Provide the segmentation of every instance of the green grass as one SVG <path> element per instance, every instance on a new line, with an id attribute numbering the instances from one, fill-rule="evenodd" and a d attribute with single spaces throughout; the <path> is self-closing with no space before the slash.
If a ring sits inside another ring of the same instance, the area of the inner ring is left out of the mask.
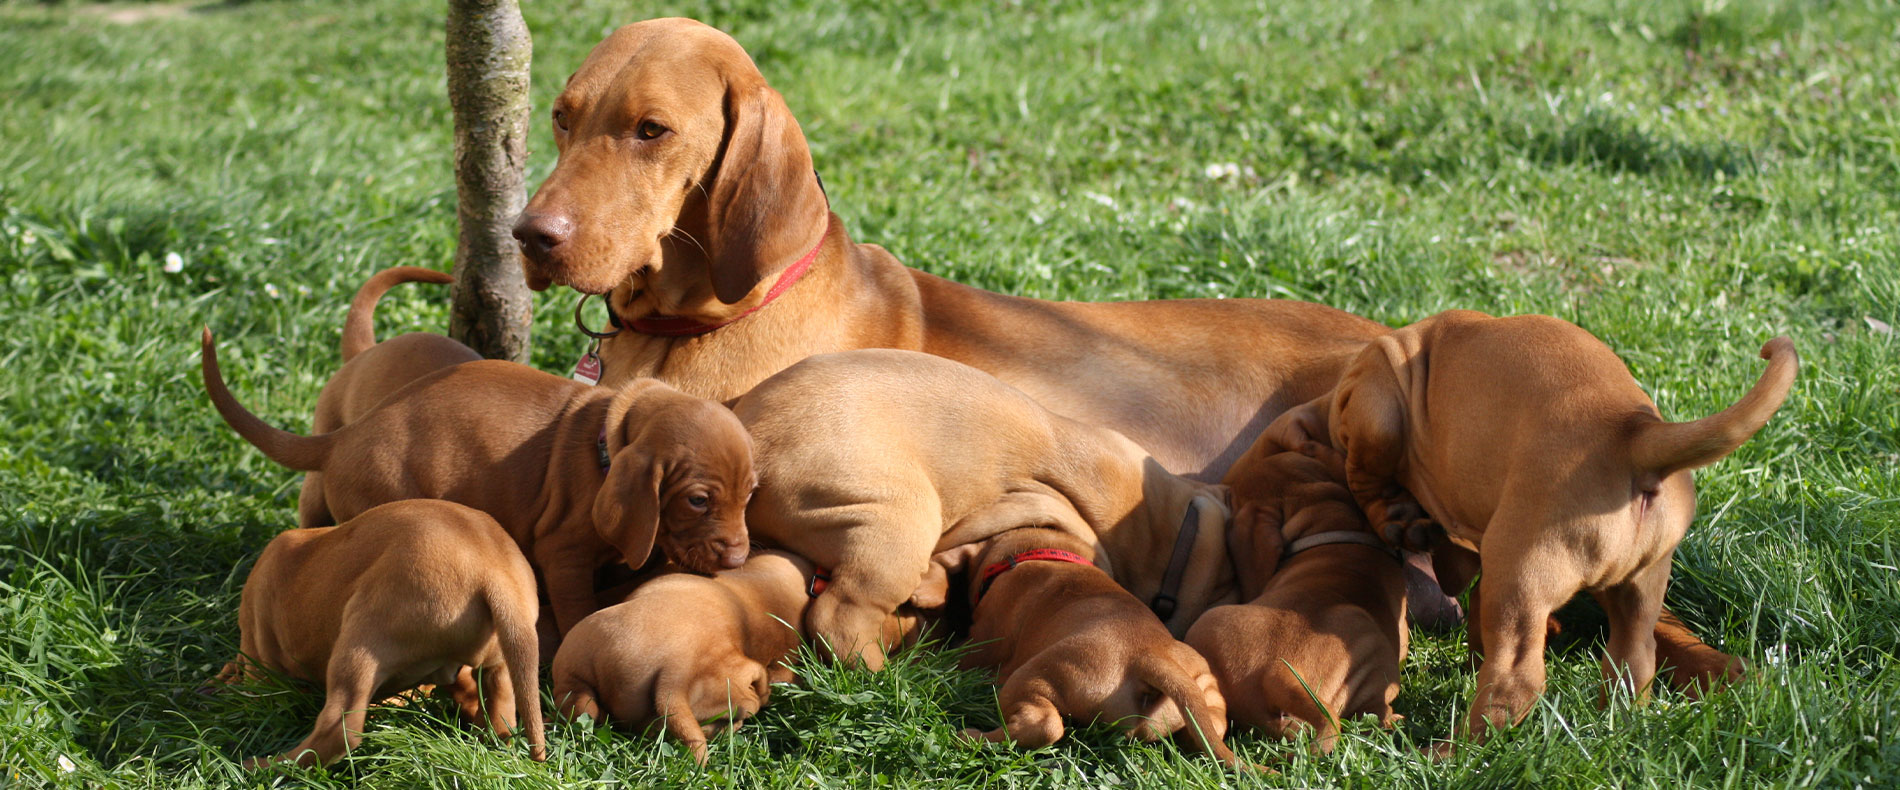
<path id="1" fill-rule="evenodd" d="M 737 34 L 803 122 L 836 208 L 859 240 L 880 242 L 912 266 L 999 291 L 1054 298 L 1277 296 L 1315 299 L 1398 325 L 1450 307 L 1562 315 L 1605 338 L 1675 420 L 1713 413 L 1753 382 L 1765 338 L 1791 334 L 1805 359 L 1795 394 L 1773 423 L 1732 458 L 1699 474 L 1703 514 L 1679 551 L 1670 602 L 1713 643 L 1753 661 L 1751 681 L 1699 703 L 1665 692 L 1649 707 L 1595 709 L 1597 635 L 1586 609 L 1551 659 L 1551 693 L 1520 729 L 1441 765 L 1419 759 L 1415 746 L 1449 732 L 1472 688 L 1457 641 L 1419 634 L 1398 705 L 1409 719 L 1395 734 L 1354 723 L 1332 758 L 1245 736 L 1235 744 L 1250 759 L 1288 758 L 1279 776 L 1233 777 L 1171 746 L 1128 746 L 1100 729 L 1033 753 L 958 745 L 955 731 L 996 722 L 991 690 L 939 653 L 918 652 L 881 675 L 821 669 L 715 748 L 707 771 L 659 741 L 556 723 L 545 766 L 451 724 L 444 704 L 375 713 L 366 747 L 331 770 L 297 777 L 315 786 L 924 786 L 1809 786 L 1900 784 L 1900 539 L 1900 342 L 1865 319 L 1900 325 L 1900 60 L 1892 56 L 1900 11 L 1880 2 L 1262 2 L 814 4 L 735 0 L 650 4 L 538 0 L 526 8 L 537 41 L 532 179 L 552 167 L 544 113 L 564 78 L 607 29 L 651 13 L 696 16 Z M 293 686 L 207 700 L 190 692 L 235 651 L 238 590 L 257 550 L 292 521 L 296 478 L 232 436 L 204 401 L 195 368 L 197 326 L 219 331 L 232 384 L 268 420 L 301 428 L 330 372 L 346 298 L 369 272 L 394 263 L 447 267 L 455 229 L 439 2 L 234 2 L 126 25 L 82 7 L 0 3 L 0 377 L 0 783 L 188 787 L 280 782 L 241 774 L 235 760 L 287 748 L 306 733 L 320 700 Z M 562 370 L 580 350 L 566 292 L 538 296 L 535 363 Z M 418 286 L 392 294 L 382 311 L 383 332 L 446 327 L 445 293 Z"/>

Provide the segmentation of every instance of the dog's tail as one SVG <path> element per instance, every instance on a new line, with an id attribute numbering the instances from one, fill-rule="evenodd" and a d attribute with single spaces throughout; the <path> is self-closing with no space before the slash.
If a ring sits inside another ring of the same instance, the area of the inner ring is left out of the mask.
<path id="1" fill-rule="evenodd" d="M 408 282 L 422 282 L 445 284 L 454 282 L 451 274 L 421 267 L 397 266 L 379 271 L 363 283 L 353 298 L 344 323 L 340 348 L 342 360 L 347 362 L 360 353 L 376 344 L 374 329 L 374 311 L 381 297 L 393 286 Z"/>
<path id="2" fill-rule="evenodd" d="M 1664 475 L 1710 464 L 1731 453 L 1763 427 L 1785 401 L 1798 367 L 1798 357 L 1792 342 L 1786 336 L 1774 338 L 1764 345 L 1760 357 L 1769 360 L 1769 365 L 1757 382 L 1737 403 L 1714 415 L 1689 422 L 1647 422 L 1638 429 L 1632 443 L 1632 457 L 1638 468 Z"/>
<path id="3" fill-rule="evenodd" d="M 1229 767 L 1243 767 L 1237 756 L 1224 744 L 1224 737 L 1227 727 L 1226 705 L 1210 672 L 1204 668 L 1193 668 L 1201 677 L 1191 677 L 1183 666 L 1171 654 L 1146 654 L 1136 666 L 1137 675 L 1142 681 L 1179 706 L 1184 715 L 1184 729 L 1191 743 Z M 1150 719 L 1155 711 L 1149 710 Z"/>
<path id="4" fill-rule="evenodd" d="M 221 416 L 241 437 L 259 449 L 272 460 L 291 469 L 310 471 L 320 470 L 329 452 L 331 444 L 330 435 L 302 436 L 270 426 L 243 407 L 226 387 L 218 365 L 215 344 L 211 331 L 205 327 L 202 336 L 202 371 L 205 388 Z"/>
<path id="5" fill-rule="evenodd" d="M 489 595 L 488 602 L 498 640 L 514 691 L 517 717 L 528 736 L 532 760 L 546 761 L 545 733 L 539 679 L 539 636 L 536 629 L 537 612 L 530 604 L 535 598 Z M 599 713 L 590 692 L 587 697 L 596 721 Z"/>

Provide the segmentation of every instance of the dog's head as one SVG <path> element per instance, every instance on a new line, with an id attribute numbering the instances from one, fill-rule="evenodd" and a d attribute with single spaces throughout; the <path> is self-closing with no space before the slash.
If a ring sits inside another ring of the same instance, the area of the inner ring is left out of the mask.
<path id="1" fill-rule="evenodd" d="M 538 290 L 553 282 L 595 295 L 624 287 L 613 301 L 622 315 L 664 314 L 718 319 L 718 312 L 745 299 L 758 284 L 814 247 L 825 232 L 828 209 L 802 132 L 786 105 L 735 40 L 712 27 L 687 19 L 655 19 L 620 28 L 593 50 L 553 105 L 552 119 L 559 160 L 518 219 L 514 232 L 524 252 L 529 283 Z"/>
<path id="2" fill-rule="evenodd" d="M 756 483 L 750 436 L 729 409 L 715 402 L 690 397 L 654 380 L 639 380 L 617 395 L 610 404 L 605 443 L 611 462 L 593 508 L 595 526 L 603 540 L 619 549 L 630 566 L 643 564 L 657 542 L 666 558 L 689 570 L 705 573 L 742 566 L 750 548 L 743 514 Z"/>

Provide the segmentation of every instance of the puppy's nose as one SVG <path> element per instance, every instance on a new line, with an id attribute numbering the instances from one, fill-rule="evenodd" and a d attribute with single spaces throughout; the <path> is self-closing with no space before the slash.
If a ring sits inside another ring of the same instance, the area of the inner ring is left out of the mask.
<path id="1" fill-rule="evenodd" d="M 722 553 L 721 562 L 724 568 L 735 569 L 744 565 L 749 553 L 749 543 L 745 541 L 740 541 L 735 544 L 727 543 Z"/>
<path id="2" fill-rule="evenodd" d="M 572 235 L 574 227 L 571 219 L 564 215 L 552 215 L 523 213 L 515 225 L 512 232 L 525 253 L 538 259 L 543 258 L 567 241 Z"/>

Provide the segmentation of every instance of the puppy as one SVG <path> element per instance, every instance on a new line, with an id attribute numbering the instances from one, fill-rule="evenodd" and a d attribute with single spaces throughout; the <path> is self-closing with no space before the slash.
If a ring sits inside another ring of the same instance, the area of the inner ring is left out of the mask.
<path id="1" fill-rule="evenodd" d="M 784 662 L 800 643 L 800 629 L 809 600 L 823 589 L 828 577 L 803 558 L 780 550 L 755 551 L 739 569 L 721 571 L 710 577 L 681 573 L 663 575 L 637 587 L 625 601 L 592 614 L 567 635 L 553 662 L 554 698 L 566 716 L 611 717 L 616 723 L 639 730 L 663 718 L 665 732 L 685 744 L 700 765 L 707 760 L 707 734 L 701 723 L 724 719 L 735 729 L 768 701 L 771 683 L 792 681 L 793 672 Z M 915 636 L 916 616 L 889 618 L 884 638 L 895 643 Z"/>
<path id="2" fill-rule="evenodd" d="M 276 758 L 246 760 L 247 769 L 284 761 L 308 766 L 329 764 L 359 743 L 370 703 L 424 683 L 454 685 L 465 666 L 485 670 L 482 689 L 457 688 L 465 714 L 479 713 L 485 696 L 489 724 L 498 735 L 508 736 L 519 715 L 525 722 L 534 760 L 546 759 L 538 680 L 539 656 L 535 631 L 538 603 L 533 572 L 508 535 L 491 517 L 470 508 L 437 500 L 416 499 L 375 507 L 339 526 L 288 530 L 269 542 L 246 581 L 240 604 L 240 654 L 219 673 L 218 684 L 261 678 L 264 668 L 324 686 L 326 702 L 308 739 Z"/>
<path id="3" fill-rule="evenodd" d="M 503 524 L 544 579 L 559 634 L 564 634 L 595 608 L 594 569 L 621 558 L 639 567 L 657 541 L 667 558 L 701 573 L 741 566 L 749 548 L 743 510 L 755 483 L 750 440 L 733 413 L 719 404 L 687 396 L 651 379 L 614 393 L 508 362 L 483 360 L 456 365 L 421 377 L 352 423 L 329 433 L 306 437 L 272 428 L 243 408 L 223 384 L 210 331 L 203 336 L 203 372 L 207 390 L 226 422 L 274 461 L 296 470 L 321 471 L 325 509 L 345 520 L 381 503 L 410 498 L 443 498 L 487 512 Z"/>
<path id="4" fill-rule="evenodd" d="M 862 350 L 815 356 L 766 380 L 733 407 L 758 444 L 761 486 L 746 514 L 758 536 L 833 570 L 834 582 L 812 605 L 806 629 L 824 651 L 875 670 L 884 662 L 878 636 L 886 617 L 918 590 L 934 554 L 1021 526 L 1053 527 L 1097 547 L 1097 561 L 1118 582 L 1155 607 L 1157 615 L 1179 634 L 1208 606 L 1231 593 L 1231 566 L 1226 557 L 1224 489 L 1168 474 L 1150 455 L 1121 434 L 1059 417 L 989 374 L 947 359 L 908 351 Z"/>
<path id="5" fill-rule="evenodd" d="M 1350 365 L 1332 393 L 1288 412 L 1271 424 L 1260 440 L 1286 449 L 1316 438 L 1345 452 L 1347 483 L 1370 519 L 1393 542 L 1434 550 L 1440 581 L 1453 594 L 1482 572 L 1472 610 L 1485 657 L 1466 727 L 1474 742 L 1484 740 L 1488 727 L 1512 726 L 1527 713 L 1545 684 L 1544 651 L 1547 616 L 1579 591 L 1589 591 L 1602 604 L 1610 624 L 1605 681 L 1617 680 L 1641 700 L 1656 672 L 1656 629 L 1674 550 L 1694 517 L 1691 471 L 1730 454 L 1764 425 L 1784 401 L 1799 365 L 1792 342 L 1775 337 L 1760 352 L 1771 364 L 1744 398 L 1719 414 L 1687 423 L 1667 423 L 1613 352 L 1590 334 L 1567 322 L 1544 316 L 1497 317 L 1451 310 L 1374 340 Z"/>
<path id="6" fill-rule="evenodd" d="M 975 560 L 969 591 L 975 610 L 968 643 L 976 647 L 962 661 L 964 668 L 989 667 L 997 669 L 1003 726 L 986 733 L 970 728 L 964 735 L 993 742 L 1011 741 L 1035 749 L 1063 738 L 1065 717 L 1085 723 L 1105 719 L 1139 741 L 1150 742 L 1187 728 L 1195 745 L 1231 766 L 1239 764 L 1223 741 L 1227 719 L 1226 705 L 1205 659 L 1187 645 L 1173 638 L 1143 603 L 1092 564 L 1093 544 L 1057 529 L 1018 528 L 954 552 Z M 946 555 L 937 560 L 957 567 L 968 561 Z"/>
<path id="7" fill-rule="evenodd" d="M 435 370 L 483 358 L 470 348 L 446 336 L 430 333 L 407 333 L 377 344 L 374 334 L 374 312 L 379 299 L 389 288 L 405 282 L 452 283 L 454 278 L 448 273 L 417 267 L 399 266 L 382 270 L 366 280 L 352 300 L 344 325 L 340 350 L 344 365 L 320 391 L 312 424 L 312 433 L 328 433 L 358 418 L 401 387 Z M 321 472 L 308 472 L 298 502 L 299 526 L 313 527 L 334 524 L 322 496 Z"/>
<path id="8" fill-rule="evenodd" d="M 1386 726 L 1398 718 L 1389 706 L 1399 691 L 1399 669 L 1407 648 L 1406 587 L 1400 559 L 1371 529 L 1343 482 L 1343 458 L 1330 448 L 1308 442 L 1303 452 L 1284 452 L 1265 457 L 1243 456 L 1226 477 L 1236 504 L 1236 522 L 1229 532 L 1230 552 L 1243 571 L 1237 574 L 1247 605 L 1215 607 L 1202 616 L 1189 631 L 1185 641 L 1205 656 L 1220 684 L 1232 720 L 1289 739 L 1297 726 L 1315 731 L 1314 749 L 1329 754 L 1337 743 L 1339 719 L 1372 713 Z"/>

